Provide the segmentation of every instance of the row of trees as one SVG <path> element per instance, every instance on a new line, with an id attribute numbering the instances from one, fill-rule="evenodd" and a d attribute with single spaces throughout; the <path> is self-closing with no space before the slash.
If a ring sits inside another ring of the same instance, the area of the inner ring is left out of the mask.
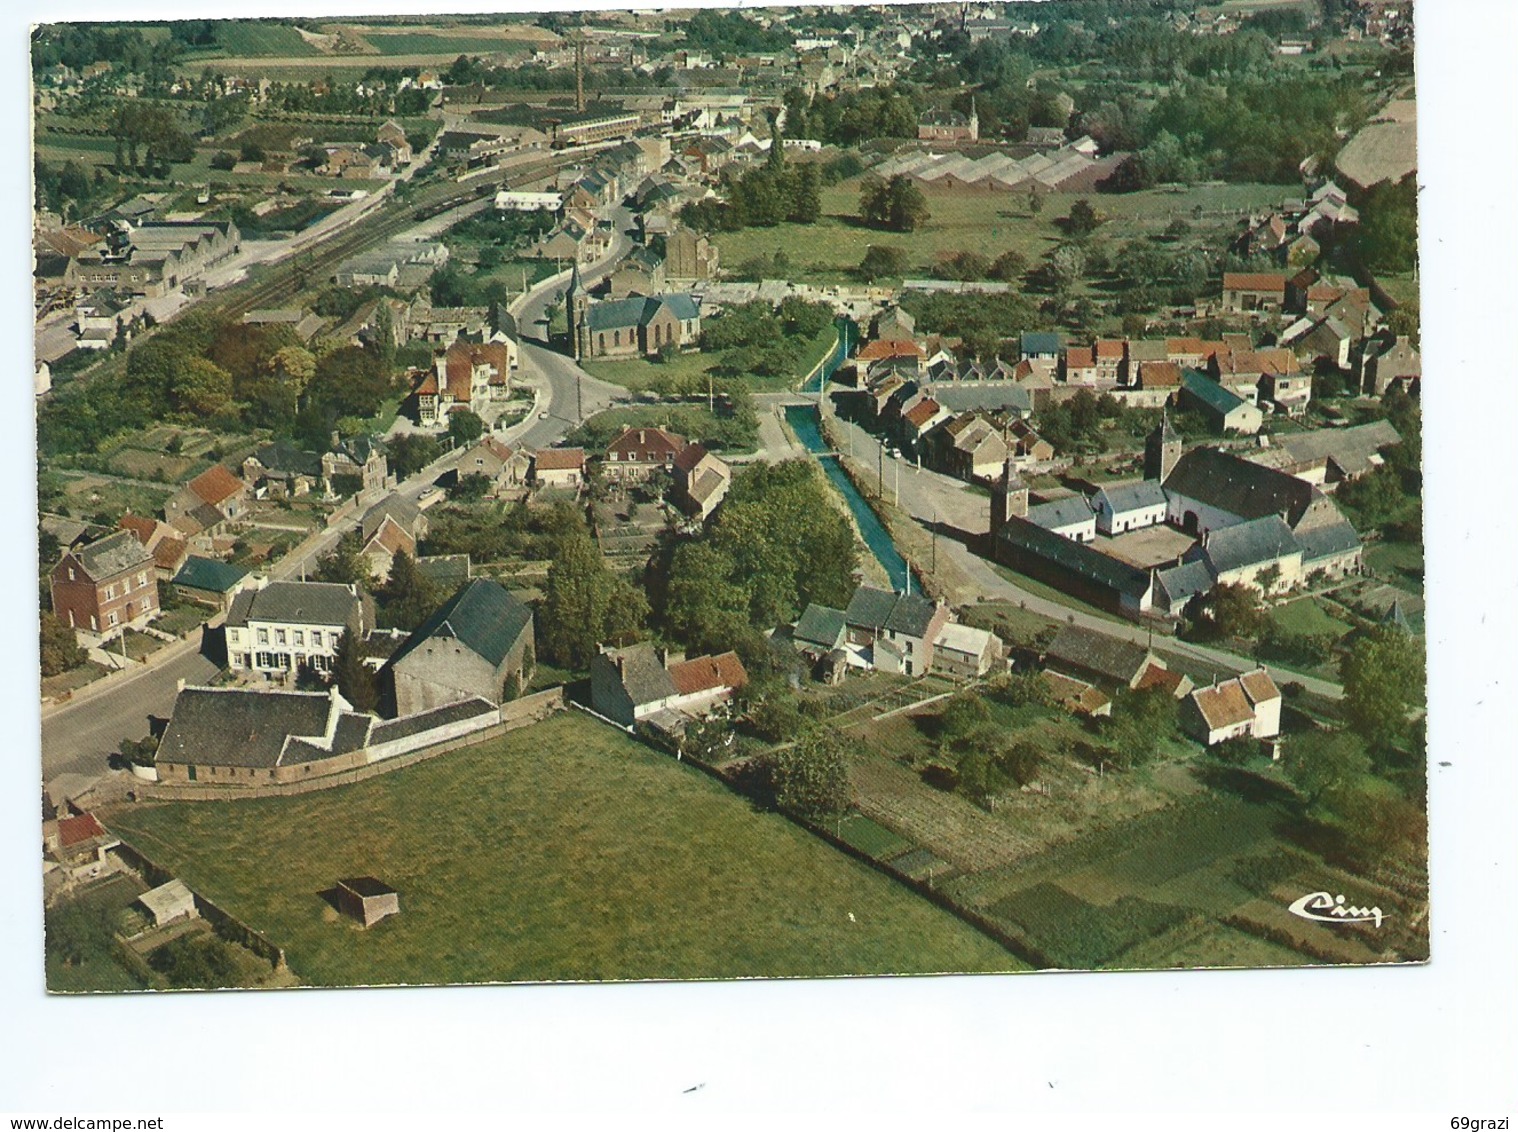
<path id="1" fill-rule="evenodd" d="M 821 172 L 813 162 L 789 165 L 783 159 L 782 136 L 775 132 L 768 162 L 738 174 L 725 169 L 722 178 L 722 198 L 690 202 L 680 212 L 682 222 L 702 232 L 734 231 L 749 227 L 770 227 L 783 222 L 810 224 L 821 218 Z"/>

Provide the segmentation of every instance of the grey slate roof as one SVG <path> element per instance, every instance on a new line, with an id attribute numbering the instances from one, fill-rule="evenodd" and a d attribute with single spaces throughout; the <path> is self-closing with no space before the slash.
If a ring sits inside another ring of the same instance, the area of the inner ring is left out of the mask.
<path id="1" fill-rule="evenodd" d="M 446 590 L 456 589 L 469 581 L 471 574 L 471 562 L 469 554 L 452 554 L 448 555 L 422 556 L 415 559 L 415 566 L 422 575 Z"/>
<path id="2" fill-rule="evenodd" d="M 226 624 L 235 627 L 245 626 L 249 620 L 277 622 L 293 624 L 346 625 L 359 616 L 361 609 L 360 598 L 348 587 L 338 583 L 275 581 L 259 590 L 240 593 L 234 600 Z"/>
<path id="3" fill-rule="evenodd" d="M 321 456 L 317 453 L 304 450 L 287 440 L 279 440 L 258 450 L 255 457 L 264 468 L 270 471 L 301 475 L 319 479 L 322 472 Z"/>
<path id="4" fill-rule="evenodd" d="M 1031 394 L 1022 386 L 1011 384 L 978 383 L 971 385 L 947 384 L 933 386 L 933 397 L 950 412 L 1011 410 L 1021 415 L 1031 414 L 1033 410 Z"/>
<path id="5" fill-rule="evenodd" d="M 676 688 L 668 671 L 660 661 L 652 645 L 645 643 L 607 652 L 598 657 L 615 666 L 620 659 L 622 684 L 634 705 L 646 704 L 676 695 Z"/>
<path id="6" fill-rule="evenodd" d="M 1288 524 L 1296 524 L 1318 493 L 1312 485 L 1283 472 L 1256 464 L 1235 455 L 1214 448 L 1195 448 L 1183 455 L 1164 482 L 1165 491 L 1193 499 L 1246 519 L 1284 512 Z"/>
<path id="7" fill-rule="evenodd" d="M 153 567 L 153 559 L 131 531 L 122 530 L 78 548 L 72 552 L 90 578 L 98 582 L 135 569 Z"/>
<path id="8" fill-rule="evenodd" d="M 1311 569 L 1314 562 L 1351 551 L 1361 546 L 1361 540 L 1351 524 L 1344 519 L 1340 522 L 1311 528 L 1299 528 L 1295 533 L 1296 540 L 1301 549 L 1304 569 Z"/>
<path id="9" fill-rule="evenodd" d="M 1057 566 L 1078 578 L 1118 593 L 1138 597 L 1149 589 L 1149 577 L 1147 573 L 1091 548 L 1088 544 L 1076 542 L 1047 530 L 1023 518 L 1010 516 L 997 534 L 997 538 L 1016 549 L 1019 553 L 1031 555 Z"/>
<path id="10" fill-rule="evenodd" d="M 832 649 L 838 645 L 846 627 L 843 611 L 813 603 L 808 605 L 797 622 L 792 634 L 793 640 Z"/>
<path id="11" fill-rule="evenodd" d="M 874 629 L 883 627 L 893 608 L 897 597 L 895 593 L 861 585 L 854 593 L 844 613 L 846 624 Z"/>
<path id="12" fill-rule="evenodd" d="M 918 594 L 907 594 L 899 597 L 886 622 L 884 627 L 889 630 L 915 637 L 922 638 L 926 636 L 932 619 L 937 610 L 936 604 L 929 599 Z"/>
<path id="13" fill-rule="evenodd" d="M 1167 608 L 1174 610 L 1198 593 L 1204 593 L 1212 589 L 1213 579 L 1204 562 L 1198 558 L 1181 564 L 1157 570 L 1155 574 L 1156 589 L 1164 594 Z"/>
<path id="14" fill-rule="evenodd" d="M 1149 650 L 1140 644 L 1075 625 L 1062 626 L 1046 651 L 1046 659 L 1051 663 L 1073 667 L 1083 672 L 1096 674 L 1121 684 L 1128 684 L 1142 672 L 1149 660 Z"/>
<path id="15" fill-rule="evenodd" d="M 682 321 L 699 318 L 699 304 L 690 294 L 672 293 L 657 296 L 635 297 L 591 304 L 586 322 L 592 331 L 623 329 L 646 325 L 657 315 L 661 307 L 668 307 L 674 317 Z"/>
<path id="16" fill-rule="evenodd" d="M 488 578 L 476 578 L 469 582 L 440 607 L 411 635 L 390 660 L 390 665 L 397 665 L 422 644 L 431 639 L 451 639 L 459 642 L 494 666 L 499 666 L 532 622 L 532 612 L 527 606 L 498 583 Z"/>
<path id="17" fill-rule="evenodd" d="M 1047 530 L 1052 530 L 1090 521 L 1094 516 L 1091 506 L 1084 496 L 1075 495 L 1070 497 L 1043 503 L 1029 508 L 1027 515 L 1028 520 Z"/>
<path id="18" fill-rule="evenodd" d="M 370 735 L 370 744 L 375 745 L 409 737 L 432 729 L 495 713 L 499 710 L 487 701 L 477 696 L 467 700 L 392 720 L 375 722 Z"/>
<path id="19" fill-rule="evenodd" d="M 1049 332 L 1024 332 L 1021 337 L 1021 351 L 1024 356 L 1032 354 L 1057 354 L 1061 348 L 1061 339 L 1059 333 Z"/>
<path id="20" fill-rule="evenodd" d="M 363 540 L 367 542 L 381 526 L 386 517 L 391 517 L 407 532 L 414 535 L 416 521 L 422 514 L 416 503 L 397 493 L 392 493 L 375 504 L 365 512 L 361 520 L 361 532 Z"/>
<path id="21" fill-rule="evenodd" d="M 1161 485 L 1155 480 L 1144 480 L 1133 483 L 1105 485 L 1096 492 L 1096 498 L 1105 501 L 1109 513 L 1117 515 L 1157 506 L 1164 507 L 1167 503 L 1167 498 Z"/>
<path id="22" fill-rule="evenodd" d="M 1324 458 L 1331 460 L 1346 475 L 1359 475 L 1371 469 L 1372 457 L 1382 449 L 1401 443 L 1401 436 L 1389 422 L 1382 420 L 1342 429 L 1325 429 L 1281 438 L 1277 443 L 1295 462 L 1305 463 Z"/>
<path id="23" fill-rule="evenodd" d="M 333 702 L 327 693 L 275 692 L 227 688 L 190 688 L 178 693 L 171 717 L 156 754 L 156 761 L 165 763 L 270 768 L 281 765 L 281 755 L 290 737 L 323 737 Z M 306 750 L 298 752 L 293 762 L 337 753 L 305 744 Z"/>
<path id="24" fill-rule="evenodd" d="M 1279 516 L 1272 514 L 1209 532 L 1201 553 L 1213 574 L 1217 575 L 1271 561 L 1300 551 L 1300 547 L 1291 530 Z"/>

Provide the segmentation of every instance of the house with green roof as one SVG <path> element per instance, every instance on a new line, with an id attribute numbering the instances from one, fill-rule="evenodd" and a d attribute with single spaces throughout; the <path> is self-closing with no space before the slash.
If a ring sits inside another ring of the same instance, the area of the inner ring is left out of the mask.
<path id="1" fill-rule="evenodd" d="M 396 714 L 404 717 L 476 697 L 498 705 L 508 698 L 511 683 L 519 689 L 528 679 L 535 662 L 533 620 L 530 608 L 498 583 L 488 578 L 474 578 L 462 587 L 415 630 L 388 661 L 381 675 L 382 686 L 392 689 Z"/>
<path id="2" fill-rule="evenodd" d="M 1257 434 L 1263 422 L 1263 415 L 1258 407 L 1239 397 L 1221 384 L 1196 370 L 1189 369 L 1183 372 L 1179 400 L 1182 407 L 1193 410 L 1203 417 L 1215 432 L 1234 432 L 1249 435 Z"/>
<path id="3" fill-rule="evenodd" d="M 225 611 L 229 609 L 234 595 L 243 585 L 250 572 L 247 568 L 213 559 L 191 555 L 173 578 L 171 583 L 180 597 Z"/>

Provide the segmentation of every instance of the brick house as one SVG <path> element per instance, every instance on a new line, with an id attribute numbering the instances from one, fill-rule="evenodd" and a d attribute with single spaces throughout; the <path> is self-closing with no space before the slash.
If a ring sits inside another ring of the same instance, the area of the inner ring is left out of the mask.
<path id="1" fill-rule="evenodd" d="M 132 530 L 120 530 L 99 540 L 66 551 L 52 571 L 50 586 L 53 610 L 61 622 L 100 641 L 112 637 L 129 628 L 138 629 L 160 613 L 157 597 L 157 575 L 154 560 Z"/>
<path id="2" fill-rule="evenodd" d="M 603 462 L 603 471 L 609 481 L 625 483 L 639 482 L 648 478 L 658 469 L 673 472 L 676 459 L 687 446 L 686 438 L 657 427 L 633 427 L 629 426 L 608 445 Z"/>
<path id="3" fill-rule="evenodd" d="M 1237 313 L 1259 311 L 1281 311 L 1285 303 L 1287 281 L 1284 274 L 1227 272 L 1223 276 L 1222 293 L 1222 305 L 1225 310 Z"/>

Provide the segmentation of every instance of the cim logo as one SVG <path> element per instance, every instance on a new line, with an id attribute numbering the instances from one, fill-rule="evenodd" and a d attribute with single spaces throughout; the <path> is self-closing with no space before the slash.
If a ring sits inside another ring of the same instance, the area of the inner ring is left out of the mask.
<path id="1" fill-rule="evenodd" d="M 1373 923 L 1378 928 L 1382 926 L 1384 915 L 1379 907 L 1363 907 L 1347 904 L 1343 895 L 1333 895 L 1326 891 L 1319 891 L 1304 895 L 1288 906 L 1288 911 L 1297 916 L 1312 921 L 1337 924 L 1354 923 Z"/>

